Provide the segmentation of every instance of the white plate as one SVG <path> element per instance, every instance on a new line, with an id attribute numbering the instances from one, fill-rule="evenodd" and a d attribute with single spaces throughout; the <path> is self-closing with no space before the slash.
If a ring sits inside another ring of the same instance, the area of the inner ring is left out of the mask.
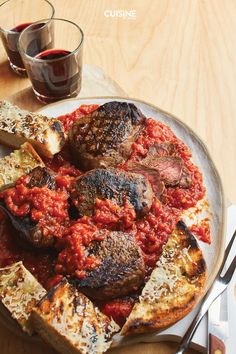
<path id="1" fill-rule="evenodd" d="M 65 100 L 43 107 L 39 112 L 50 117 L 56 117 L 73 111 L 82 104 L 103 104 L 110 101 L 118 100 L 124 102 L 130 102 L 135 104 L 147 117 L 151 117 L 164 123 L 171 127 L 175 134 L 191 149 L 194 161 L 203 174 L 204 182 L 207 192 L 207 198 L 210 202 L 212 215 L 211 226 L 211 231 L 212 243 L 210 246 L 202 242 L 199 243 L 207 263 L 208 271 L 208 278 L 206 284 L 205 291 L 210 287 L 219 269 L 223 256 L 225 237 L 225 207 L 223 190 L 220 178 L 218 173 L 207 149 L 205 145 L 197 135 L 183 122 L 169 113 L 165 112 L 158 108 L 152 105 L 139 100 L 119 97 L 107 97 L 105 98 L 90 98 Z M 118 339 L 118 344 L 126 344 L 126 339 L 121 343 Z M 145 341 L 145 337 L 141 335 L 142 341 Z M 24 335 L 25 339 L 30 336 Z M 13 325 L 10 326 L 12 330 Z M 19 331 L 17 326 L 17 333 Z M 140 340 L 136 339 L 136 342 Z"/>
<path id="2" fill-rule="evenodd" d="M 82 104 L 103 104 L 110 101 L 118 100 L 124 102 L 129 102 L 133 103 L 144 113 L 146 117 L 150 117 L 160 121 L 170 126 L 176 135 L 191 149 L 194 161 L 202 173 L 207 192 L 207 198 L 210 203 L 212 215 L 211 229 L 212 239 L 212 243 L 209 247 L 206 243 L 200 242 L 201 249 L 202 249 L 207 262 L 209 276 L 207 282 L 206 288 L 208 288 L 215 276 L 219 268 L 222 258 L 224 247 L 225 238 L 224 225 L 225 224 L 224 217 L 224 194 L 220 178 L 215 166 L 205 145 L 193 130 L 180 120 L 169 113 L 165 112 L 158 108 L 152 105 L 139 100 L 116 97 L 109 97 L 107 98 L 91 98 L 66 100 L 49 105 L 39 110 L 39 112 L 48 116 L 55 117 L 71 112 L 72 112 Z"/>

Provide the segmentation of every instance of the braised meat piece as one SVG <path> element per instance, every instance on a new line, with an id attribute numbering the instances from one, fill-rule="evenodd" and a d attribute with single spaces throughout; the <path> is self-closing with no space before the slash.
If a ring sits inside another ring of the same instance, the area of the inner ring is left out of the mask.
<path id="1" fill-rule="evenodd" d="M 158 143 L 160 144 L 155 144 L 150 147 L 148 151 L 148 155 L 163 156 L 169 156 L 173 155 L 176 149 L 176 144 L 170 143 Z"/>
<path id="2" fill-rule="evenodd" d="M 108 199 L 114 201 L 117 205 L 122 205 L 126 199 L 134 208 L 138 217 L 140 217 L 147 213 L 151 207 L 153 194 L 150 182 L 142 175 L 112 168 L 106 169 L 100 169 L 102 168 L 92 170 L 77 178 L 75 183 L 76 191 L 71 197 L 78 209 L 81 216 L 84 215 L 92 215 L 96 198 L 103 199 Z"/>
<path id="3" fill-rule="evenodd" d="M 113 166 L 123 162 L 131 155 L 131 146 L 136 139 L 145 122 L 145 118 L 141 111 L 133 104 L 124 102 L 110 102 L 101 106 L 96 110 L 89 114 L 77 120 L 73 125 L 69 133 L 69 142 L 73 158 L 77 166 L 81 169 L 86 171 L 96 168 Z"/>
<path id="4" fill-rule="evenodd" d="M 56 185 L 54 177 L 52 171 L 44 167 L 36 167 L 29 173 L 30 179 L 28 186 L 30 188 L 37 187 L 41 188 L 45 186 L 46 186 L 50 189 L 55 189 L 56 187 Z"/>
<path id="5" fill-rule="evenodd" d="M 159 157 L 153 156 L 147 156 L 141 163 L 142 165 L 155 169 L 160 173 L 160 177 L 166 186 L 174 186 L 178 184 L 181 178 L 182 174 L 183 162 L 181 158 L 170 156 L 163 156 Z"/>
<path id="6" fill-rule="evenodd" d="M 140 171 L 141 171 L 143 167 L 156 170 L 159 173 L 161 181 L 167 186 L 171 186 L 172 187 L 178 185 L 183 188 L 189 188 L 192 183 L 192 177 L 189 171 L 184 165 L 182 158 L 175 156 L 176 145 L 171 143 L 161 143 L 152 145 L 149 149 L 147 155 L 143 160 L 131 163 L 136 165 L 136 171 L 139 167 Z M 159 187 L 161 191 L 161 187 L 159 183 Z M 129 162 L 128 166 L 131 164 Z"/>
<path id="7" fill-rule="evenodd" d="M 7 207 L 4 201 L 0 199 L 0 208 L 6 213 L 9 218 L 10 222 L 17 232 L 16 235 L 16 239 L 27 248 L 31 248 L 44 249 L 49 248 L 54 245 L 54 240 L 53 236 L 44 237 L 41 229 L 28 215 L 22 217 L 13 215 L 13 214 Z"/>
<path id="8" fill-rule="evenodd" d="M 189 188 L 191 186 L 192 182 L 192 177 L 190 173 L 189 172 L 186 167 L 183 167 L 182 174 L 181 178 L 179 182 L 179 186 L 183 188 Z"/>
<path id="9" fill-rule="evenodd" d="M 135 161 L 130 161 L 126 166 L 126 170 L 145 176 L 147 178 L 151 185 L 154 193 L 157 198 L 160 199 L 160 198 L 163 193 L 165 189 L 165 186 L 161 179 L 159 171 L 157 170 L 141 164 Z"/>
<path id="10" fill-rule="evenodd" d="M 102 300 L 124 296 L 137 291 L 144 282 L 145 267 L 140 248 L 136 243 L 133 235 L 120 232 L 110 232 L 102 242 L 95 241 L 90 245 L 89 254 L 93 255 L 101 261 L 100 265 L 96 269 L 89 272 L 87 276 L 78 283 L 80 290 L 90 297 L 97 300 Z"/>

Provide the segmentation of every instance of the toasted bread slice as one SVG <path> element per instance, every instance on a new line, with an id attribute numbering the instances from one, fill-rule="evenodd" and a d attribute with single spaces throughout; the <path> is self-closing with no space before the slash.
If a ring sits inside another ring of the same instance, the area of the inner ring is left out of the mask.
<path id="1" fill-rule="evenodd" d="M 28 173 L 36 167 L 40 166 L 43 167 L 44 163 L 40 157 L 29 143 L 24 143 L 19 150 L 15 150 L 9 155 L 5 157 L 0 159 L 0 190 L 12 184 L 19 178 L 23 175 Z"/>
<path id="2" fill-rule="evenodd" d="M 110 347 L 112 335 L 119 330 L 119 326 L 115 322 L 104 315 L 99 310 L 87 297 L 80 293 L 71 285 L 65 279 L 48 293 L 40 302 L 32 312 L 31 319 L 34 328 L 41 336 L 47 342 L 59 352 L 63 354 L 88 354 L 96 354 L 105 352 Z"/>
<path id="3" fill-rule="evenodd" d="M 63 127 L 60 121 L 56 119 L 46 117 L 37 113 L 33 113 L 23 110 L 12 104 L 6 101 L 0 101 L 0 143 L 15 148 L 19 148 L 21 144 L 27 141 L 32 144 L 41 157 L 51 157 L 60 151 L 64 143 L 64 136 Z"/>
<path id="4" fill-rule="evenodd" d="M 203 292 L 206 276 L 206 265 L 201 251 L 194 237 L 188 230 L 182 222 L 179 222 L 177 227 L 169 239 L 163 250 L 163 253 L 144 288 L 137 304 L 136 303 L 121 332 L 121 335 L 154 331 L 164 328 L 174 323 L 184 317 L 193 307 Z"/>
<path id="5" fill-rule="evenodd" d="M 2 303 L 10 312 L 12 316 L 21 326 L 24 331 L 31 335 L 33 331 L 29 321 L 29 317 L 32 309 L 41 298 L 46 294 L 46 290 L 42 287 L 30 272 L 23 266 L 22 262 L 19 262 L 4 268 L 0 268 L 0 299 Z"/>

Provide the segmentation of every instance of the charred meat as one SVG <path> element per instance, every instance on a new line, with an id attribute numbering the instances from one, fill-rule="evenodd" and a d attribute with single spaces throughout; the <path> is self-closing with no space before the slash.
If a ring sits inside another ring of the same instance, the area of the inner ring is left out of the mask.
<path id="1" fill-rule="evenodd" d="M 95 270 L 90 271 L 86 277 L 79 282 L 79 286 L 82 292 L 83 292 L 90 297 L 97 300 L 104 300 L 124 296 L 137 291 L 144 282 L 145 267 L 140 248 L 135 241 L 133 235 L 120 232 L 110 232 L 103 241 L 98 242 L 94 241 L 89 248 L 89 253 L 100 259 L 101 263 Z"/>
<path id="2" fill-rule="evenodd" d="M 45 249 L 51 247 L 54 243 L 54 238 L 51 236 L 44 237 L 42 231 L 39 226 L 35 222 L 31 220 L 30 216 L 21 217 L 13 215 L 6 205 L 4 201 L 0 199 L 0 207 L 7 215 L 12 225 L 15 229 L 17 231 L 16 235 L 17 235 L 19 241 L 23 242 L 23 243 L 27 248 L 31 247 L 39 249 Z"/>
<path id="3" fill-rule="evenodd" d="M 154 193 L 157 198 L 160 199 L 160 198 L 163 193 L 165 189 L 165 186 L 161 179 L 159 171 L 153 168 L 146 166 L 134 161 L 130 161 L 126 166 L 126 170 L 135 173 L 143 175 L 150 183 L 152 187 Z"/>
<path id="4" fill-rule="evenodd" d="M 112 168 L 106 169 L 99 168 L 101 169 L 95 169 L 77 178 L 75 185 L 76 191 L 72 197 L 79 211 L 80 215 L 92 215 L 96 198 L 103 199 L 109 199 L 119 205 L 122 205 L 126 199 L 134 208 L 138 217 L 145 215 L 151 207 L 153 194 L 150 182 L 142 175 Z"/>
<path id="5" fill-rule="evenodd" d="M 96 168 L 113 166 L 121 163 L 127 160 L 131 153 L 131 146 L 136 139 L 145 122 L 145 117 L 141 112 L 134 104 L 123 102 L 110 102 L 101 106 L 96 110 L 89 114 L 81 118 L 74 123 L 69 133 L 69 142 L 73 157 L 77 166 L 81 169 L 86 171 Z"/>
<path id="6" fill-rule="evenodd" d="M 45 186 L 46 186 L 50 189 L 55 189 L 56 187 L 55 178 L 54 180 L 53 172 L 50 170 L 44 167 L 36 167 L 29 173 L 30 179 L 28 185 L 29 188 L 37 187 L 41 188 Z"/>
<path id="7" fill-rule="evenodd" d="M 7 207 L 4 200 L 0 200 L 0 207 L 7 215 L 14 228 L 17 230 L 17 236 L 19 240 L 23 242 L 25 246 L 32 247 L 37 249 L 42 248 L 42 249 L 51 247 L 54 243 L 54 237 L 49 235 L 46 238 L 43 234 L 41 229 L 36 222 L 32 221 L 29 215 L 23 216 L 24 217 L 14 215 Z M 30 188 L 37 187 L 41 188 L 45 186 L 50 189 L 55 189 L 56 185 L 53 174 L 51 171 L 44 167 L 37 167 L 28 174 L 30 178 L 27 187 Z"/>

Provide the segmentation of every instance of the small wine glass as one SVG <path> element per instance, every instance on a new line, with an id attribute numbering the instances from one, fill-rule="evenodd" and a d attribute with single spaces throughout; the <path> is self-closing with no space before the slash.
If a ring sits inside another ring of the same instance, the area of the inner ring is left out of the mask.
<path id="1" fill-rule="evenodd" d="M 26 76 L 26 71 L 21 57 L 18 50 L 18 40 L 21 32 L 28 26 L 34 22 L 38 21 L 44 18 L 52 18 L 55 11 L 53 5 L 47 0 L 8 0 L 0 4 L 0 35 L 7 54 L 10 65 L 13 70 L 19 75 Z"/>
<path id="2" fill-rule="evenodd" d="M 53 18 L 38 21 L 32 24 L 22 31 L 18 43 L 21 56 L 29 78 L 31 80 L 34 93 L 39 100 L 45 103 L 50 103 L 58 100 L 77 96 L 81 88 L 82 57 L 83 43 L 84 37 L 83 32 L 77 24 L 65 19 Z M 42 22 L 45 24 L 41 27 Z"/>

